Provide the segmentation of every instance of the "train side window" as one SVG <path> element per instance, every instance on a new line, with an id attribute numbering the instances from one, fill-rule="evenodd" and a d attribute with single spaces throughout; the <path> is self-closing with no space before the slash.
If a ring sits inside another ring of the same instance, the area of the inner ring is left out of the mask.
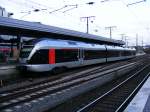
<path id="1" fill-rule="evenodd" d="M 85 61 L 86 60 L 91 59 L 93 59 L 106 58 L 106 51 L 104 50 L 85 50 L 84 53 L 85 58 L 84 56 Z"/>
<path id="2" fill-rule="evenodd" d="M 120 51 L 122 57 L 123 55 L 124 57 L 124 51 Z"/>
<path id="3" fill-rule="evenodd" d="M 120 55 L 120 51 L 115 51 L 111 50 L 113 51 L 108 51 L 107 53 L 107 57 L 119 57 Z"/>
<path id="4" fill-rule="evenodd" d="M 33 56 L 32 56 L 30 61 L 28 62 L 31 64 L 48 64 L 48 50 L 38 50 L 38 52 L 37 50 Z"/>
<path id="5" fill-rule="evenodd" d="M 77 61 L 78 59 L 78 49 L 56 49 L 56 63 L 65 62 L 73 61 Z"/>
<path id="6" fill-rule="evenodd" d="M 124 56 L 130 56 L 131 55 L 130 51 L 124 51 Z"/>

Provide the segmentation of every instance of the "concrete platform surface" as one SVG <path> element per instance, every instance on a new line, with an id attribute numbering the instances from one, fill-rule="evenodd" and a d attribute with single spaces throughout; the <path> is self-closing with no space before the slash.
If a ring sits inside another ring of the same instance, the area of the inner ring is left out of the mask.
<path id="1" fill-rule="evenodd" d="M 150 112 L 150 76 L 145 83 L 139 91 L 135 96 L 128 106 L 124 111 L 125 112 Z"/>
<path id="2" fill-rule="evenodd" d="M 8 79 L 14 77 L 16 77 L 17 72 L 18 73 L 16 69 L 16 64 L 0 64 L 0 80 L 3 80 Z"/>
<path id="3" fill-rule="evenodd" d="M 16 67 L 16 65 L 0 65 L 0 70 L 13 69 L 17 68 Z"/>

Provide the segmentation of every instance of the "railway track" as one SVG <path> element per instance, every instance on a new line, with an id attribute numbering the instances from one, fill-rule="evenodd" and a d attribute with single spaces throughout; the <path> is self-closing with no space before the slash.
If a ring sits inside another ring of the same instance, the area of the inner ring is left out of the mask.
<path id="1" fill-rule="evenodd" d="M 60 73 L 56 75 L 50 75 L 50 73 L 38 74 L 39 75 L 38 76 L 39 77 L 34 77 L 38 75 L 37 74 L 34 75 L 34 76 L 33 75 L 30 73 L 29 72 L 28 77 L 22 77 L 22 74 L 17 73 L 15 78 L 8 79 L 2 80 L 3 84 L 2 88 L 1 86 L 0 89 L 0 93 L 3 89 L 7 90 L 6 89 L 8 90 L 9 87 L 14 89 L 15 88 L 13 87 L 18 88 L 22 86 L 24 87 L 25 86 L 33 84 L 42 82 L 43 81 L 49 80 L 50 81 L 55 80 L 62 77 L 72 74 L 77 73 L 81 71 L 83 71 L 87 69 L 95 68 L 95 67 L 99 66 L 99 68 L 102 67 L 108 66 L 112 64 L 112 62 L 109 62 L 110 63 L 100 64 L 87 66 L 78 68 L 70 69 L 66 71 L 65 71 L 62 73 Z M 123 63 L 125 64 L 130 62 L 134 62 L 135 61 L 140 60 L 144 57 L 146 56 L 138 56 L 140 57 L 136 57 L 132 59 L 120 61 L 115 62 L 115 63 L 113 61 L 114 64 L 119 63 Z M 26 76 L 26 74 L 23 75 Z M 9 86 L 12 85 L 11 87 Z M 33 77 L 32 76 L 31 78 L 32 75 Z"/>
<path id="2" fill-rule="evenodd" d="M 133 63 L 129 62 L 124 62 L 122 63 L 114 64 L 101 66 L 95 67 L 88 70 L 78 72 L 68 76 L 63 77 L 59 79 L 59 78 L 55 80 L 51 81 L 52 80 L 44 80 L 31 84 L 15 88 L 10 89 L 5 89 L 0 91 L 0 111 L 5 111 L 5 112 L 20 108 L 23 106 L 21 105 L 29 105 L 33 102 L 37 102 L 37 100 L 41 100 L 41 102 L 44 98 L 50 96 L 48 95 L 54 96 L 61 91 L 63 91 L 73 87 L 78 86 L 83 83 L 96 79 L 102 76 L 107 73 L 104 73 L 100 75 L 98 73 L 105 71 L 106 71 L 113 68 L 114 69 L 118 67 L 119 66 L 124 66 L 121 68 L 123 68 L 136 63 L 141 63 L 139 62 L 135 62 Z M 114 70 L 107 72 L 108 73 L 112 72 Z M 127 64 L 128 63 L 128 65 L 124 65 Z M 120 67 L 119 69 L 121 69 Z"/>
<path id="3" fill-rule="evenodd" d="M 109 91 L 104 94 L 91 102 L 87 105 L 83 107 L 76 111 L 79 112 L 111 112 L 118 112 L 123 111 L 131 99 L 139 89 L 149 76 L 150 74 L 150 65 L 147 65 L 139 71 L 135 73 L 135 74 L 131 76 L 115 87 L 113 88 Z"/>
<path id="4" fill-rule="evenodd" d="M 79 76 L 85 75 L 83 74 L 87 75 L 92 73 L 92 74 L 100 72 L 106 70 L 120 66 L 125 65 L 136 61 L 138 60 L 132 59 L 132 62 L 131 60 L 129 61 L 123 61 L 111 64 L 107 64 L 95 66 L 94 67 L 88 66 L 88 67 L 76 69 L 72 71 L 66 72 L 68 73 L 63 73 L 55 75 L 56 76 L 51 76 L 51 77 L 49 76 L 45 78 L 41 78 L 37 80 L 35 78 L 35 80 L 31 78 L 25 79 L 25 80 L 20 82 L 20 83 L 13 84 L 2 88 L 0 88 L 0 94 L 8 92 L 11 92 L 17 90 L 17 92 L 20 88 L 20 90 L 23 89 L 38 85 L 45 83 L 55 81 L 53 80 L 58 80 L 65 77 L 70 77 L 70 75 L 73 75 L 73 77 L 75 76 L 76 78 L 77 74 Z M 18 80 L 17 82 L 19 82 Z"/>
<path id="5" fill-rule="evenodd" d="M 114 86 L 114 88 L 121 84 L 122 82 L 126 82 L 124 81 L 130 78 L 128 77 L 133 77 L 133 78 L 137 76 L 141 80 L 138 80 L 137 84 L 136 82 L 136 78 L 134 82 L 130 81 L 133 83 L 136 83 L 131 90 L 130 93 L 132 97 L 122 96 L 123 94 L 122 95 L 117 91 L 115 96 L 119 95 L 117 94 L 121 95 L 120 98 L 123 99 L 122 104 L 121 102 L 118 108 L 121 108 L 118 110 L 125 108 L 126 104 L 127 105 L 134 95 L 139 88 L 138 87 L 140 87 L 148 76 L 150 71 L 149 72 L 150 67 L 149 66 L 145 67 L 148 63 L 149 65 L 148 59 L 150 58 L 146 59 L 142 65 L 134 69 L 127 74 L 122 77 L 115 80 L 104 85 L 98 87 L 88 92 L 84 93 L 69 100 L 57 106 L 46 111 L 44 112 L 50 112 L 48 111 L 55 112 L 59 112 L 63 110 L 65 112 L 89 112 L 105 112 L 104 108 L 105 109 L 106 107 L 106 112 L 112 112 L 116 110 L 113 110 L 113 104 L 116 105 L 115 104 L 114 102 L 117 102 L 117 99 L 116 101 L 113 99 L 114 101 L 112 104 L 109 102 L 108 101 L 105 102 L 107 103 L 103 105 L 105 106 L 101 108 L 101 110 L 92 109 L 95 108 L 99 107 L 99 105 L 96 105 L 99 101 L 99 97 L 102 97 L 105 96 L 106 93 L 110 93 L 107 91 L 110 91 Z M 109 107 L 107 107 L 108 105 L 110 103 L 110 105 L 110 109 L 108 109 Z M 138 85 L 139 82 L 142 82 L 139 86 Z M 144 81 L 142 81 L 142 80 L 145 75 Z M 129 85 L 133 85 L 133 84 L 130 83 Z M 96 102 L 94 103 L 92 105 L 92 102 Z M 136 87 L 137 85 L 137 89 L 135 89 Z M 113 97 L 114 95 L 115 93 L 112 95 Z M 140 75 L 141 73 L 142 75 L 142 76 Z M 121 88 L 123 89 L 122 86 Z M 121 90 L 120 88 L 119 91 Z M 146 68 L 143 68 L 144 67 Z M 108 99 L 106 98 L 108 100 L 109 98 Z M 103 101 L 100 101 L 101 102 Z M 94 108 L 91 108 L 92 107 Z M 101 100 L 101 98 L 100 99 Z"/>
<path id="6" fill-rule="evenodd" d="M 36 85 L 28 86 L 20 88 L 17 88 L 13 90 L 4 91 L 0 93 L 0 110 L 5 111 L 9 111 L 10 108 L 19 108 L 20 106 L 18 105 L 23 104 L 27 104 L 25 105 L 31 104 L 26 102 L 30 102 L 35 101 L 35 99 L 41 100 L 44 98 L 41 98 L 51 94 L 52 95 L 54 95 L 58 92 L 74 86 L 77 86 L 81 84 L 97 78 L 103 76 L 101 75 L 95 74 L 104 71 L 106 71 L 111 68 L 113 67 L 115 68 L 121 64 L 117 65 L 118 64 L 114 65 L 112 63 L 112 65 L 101 68 L 101 67 L 94 68 L 91 70 L 84 71 L 80 73 L 79 73 L 69 76 L 64 77 L 60 79 L 54 81 L 41 83 Z M 129 65 L 123 66 L 125 67 L 129 66 L 131 64 L 131 65 L 136 63 L 131 63 Z M 110 72 L 112 72 L 111 70 Z"/>

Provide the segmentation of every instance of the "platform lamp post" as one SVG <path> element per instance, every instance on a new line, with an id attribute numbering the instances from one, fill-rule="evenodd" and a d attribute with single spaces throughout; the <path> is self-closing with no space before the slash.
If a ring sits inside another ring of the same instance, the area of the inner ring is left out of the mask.
<path id="1" fill-rule="evenodd" d="M 127 38 L 130 36 L 124 36 L 125 40 L 125 46 L 128 47 L 129 42 L 127 41 L 132 39 Z"/>
<path id="2" fill-rule="evenodd" d="M 13 50 L 14 38 L 12 38 L 11 40 L 10 38 L 11 48 L 10 57 L 13 57 L 13 52 L 14 54 Z"/>
<path id="3" fill-rule="evenodd" d="M 85 17 L 82 17 L 79 19 L 83 20 L 81 19 L 86 20 L 86 32 L 88 35 L 89 31 L 89 21 L 93 18 L 95 18 L 95 16 L 89 16 Z"/>
<path id="4" fill-rule="evenodd" d="M 138 47 L 138 34 L 136 34 L 136 47 Z"/>
<path id="5" fill-rule="evenodd" d="M 124 41 L 124 38 L 126 34 L 120 34 L 121 36 L 121 40 Z"/>
<path id="6" fill-rule="evenodd" d="M 144 45 L 143 38 L 142 36 L 141 45 L 142 43 L 142 48 L 144 48 Z"/>
<path id="7" fill-rule="evenodd" d="M 112 38 L 112 32 L 113 28 L 116 28 L 118 26 L 109 26 L 104 28 L 107 30 L 108 29 L 109 30 L 110 38 L 111 40 Z"/>

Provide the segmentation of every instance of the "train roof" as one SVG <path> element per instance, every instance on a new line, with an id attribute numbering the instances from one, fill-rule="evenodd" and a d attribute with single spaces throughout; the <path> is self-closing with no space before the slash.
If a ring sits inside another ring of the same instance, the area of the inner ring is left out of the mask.
<path id="1" fill-rule="evenodd" d="M 135 48 L 128 48 L 117 46 L 107 46 L 107 49 L 110 50 L 118 50 L 123 51 L 121 50 L 130 51 L 135 51 Z"/>
<path id="2" fill-rule="evenodd" d="M 125 49 L 125 48 L 117 46 L 107 46 L 107 50 L 114 50 L 117 51 L 115 50 L 121 51 Z"/>
<path id="3" fill-rule="evenodd" d="M 134 48 L 125 48 L 125 50 L 136 51 L 136 49 Z"/>
<path id="4" fill-rule="evenodd" d="M 29 22 L 15 19 L 3 17 L 0 17 L 0 28 L 1 34 L 9 34 L 13 35 L 28 36 L 34 36 L 38 38 L 45 36 L 50 38 L 59 39 L 65 39 L 79 41 L 90 42 L 102 44 L 113 45 L 118 45 L 118 46 L 126 44 L 123 41 L 111 39 L 100 36 L 89 34 L 81 32 L 65 29 L 52 26 L 44 25 L 40 23 L 34 22 Z"/>
<path id="5" fill-rule="evenodd" d="M 91 49 L 96 49 L 94 50 L 98 49 L 105 50 L 105 46 L 107 47 L 107 50 L 113 50 L 117 51 L 115 50 L 121 51 L 125 51 L 123 50 L 130 51 L 135 51 L 135 49 L 133 48 L 126 48 L 118 46 L 111 46 L 107 45 L 107 46 L 105 45 L 96 44 L 90 43 L 80 42 L 68 40 L 53 39 L 45 38 L 41 38 L 43 39 L 39 39 L 33 40 L 33 43 L 31 40 L 32 46 L 35 46 L 35 49 L 43 49 L 51 47 L 51 48 L 55 47 L 53 48 L 68 48 L 75 49 L 73 48 L 78 49 L 78 48 Z"/>
<path id="6" fill-rule="evenodd" d="M 54 39 L 56 40 L 46 39 L 45 40 L 39 41 L 35 44 L 36 49 L 43 48 L 47 48 L 51 47 L 58 48 L 74 48 L 72 49 L 77 48 L 75 49 L 81 48 L 96 49 L 102 49 L 100 50 L 105 49 L 105 45 L 93 44 L 82 42 L 73 41 L 67 40 L 58 40 Z"/>

